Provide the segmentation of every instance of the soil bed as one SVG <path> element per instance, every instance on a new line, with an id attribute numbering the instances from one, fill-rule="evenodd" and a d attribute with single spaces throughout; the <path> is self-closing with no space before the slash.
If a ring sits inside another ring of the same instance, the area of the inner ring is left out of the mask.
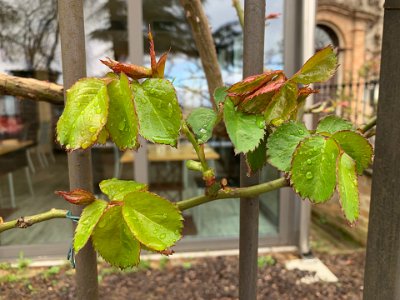
<path id="1" fill-rule="evenodd" d="M 138 268 L 122 271 L 110 267 L 106 264 L 101 264 L 99 273 L 100 289 L 100 299 L 172 299 L 176 300 L 185 299 L 238 299 L 238 258 L 233 256 L 182 260 L 172 260 L 164 259 L 159 262 L 142 262 Z M 322 253 L 315 255 L 322 260 L 339 279 L 339 283 L 327 283 L 321 282 L 306 284 L 300 282 L 301 278 L 313 274 L 297 270 L 289 271 L 284 268 L 284 261 L 291 255 L 283 254 L 259 257 L 258 299 L 362 299 L 363 273 L 365 254 L 362 250 L 348 254 L 327 255 Z M 34 268 L 28 268 L 10 269 L 2 265 L 0 272 L 0 299 L 75 299 L 75 291 L 74 272 L 70 267 Z"/>

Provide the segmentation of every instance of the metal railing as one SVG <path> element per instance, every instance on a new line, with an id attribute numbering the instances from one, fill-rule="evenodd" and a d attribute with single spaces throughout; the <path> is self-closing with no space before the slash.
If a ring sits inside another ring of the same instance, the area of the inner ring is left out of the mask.
<path id="1" fill-rule="evenodd" d="M 319 93 L 314 95 L 314 103 L 327 103 L 321 111 L 321 113 L 330 113 L 334 112 L 338 115 L 342 117 L 350 120 L 357 125 L 365 124 L 372 116 L 376 115 L 377 106 L 379 94 L 379 80 L 358 80 L 360 81 L 337 84 L 323 84 L 315 85 L 314 88 L 319 90 Z"/>

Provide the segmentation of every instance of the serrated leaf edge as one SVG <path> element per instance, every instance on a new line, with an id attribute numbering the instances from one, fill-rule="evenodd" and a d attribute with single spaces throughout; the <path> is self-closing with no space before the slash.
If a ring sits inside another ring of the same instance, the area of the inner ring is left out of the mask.
<path id="1" fill-rule="evenodd" d="M 269 139 L 280 127 L 286 124 L 293 123 L 291 124 L 296 124 L 296 123 L 304 125 L 305 128 L 309 134 L 309 135 L 300 140 L 292 154 L 291 162 L 290 165 L 292 164 L 293 156 L 296 150 L 299 145 L 303 140 L 312 136 L 312 135 L 305 125 L 303 123 L 296 121 L 292 120 L 288 120 L 283 123 L 274 130 L 274 132 L 272 132 L 268 138 Z M 267 153 L 267 162 L 277 169 L 278 170 L 282 172 L 288 173 L 290 171 L 283 170 L 281 169 L 270 161 L 268 153 L 268 151 L 270 148 L 268 146 L 268 139 L 266 145 Z"/>
<path id="2" fill-rule="evenodd" d="M 297 146 L 294 152 L 293 153 L 291 161 L 291 168 L 289 172 L 285 172 L 290 186 L 291 186 L 293 190 L 300 198 L 304 200 L 307 199 L 312 203 L 315 205 L 322 204 L 331 199 L 334 194 L 335 193 L 338 180 L 337 179 L 337 175 L 335 171 L 336 183 L 330 195 L 326 200 L 318 202 L 313 201 L 311 198 L 307 197 L 303 197 L 299 191 L 294 187 L 294 184 L 292 180 L 292 170 L 293 160 L 295 156 L 295 154 L 304 142 L 309 139 L 313 137 L 319 136 L 324 138 L 326 140 L 330 139 L 328 137 L 322 136 L 318 134 L 314 134 L 314 135 L 309 136 L 302 140 Z M 339 151 L 341 151 L 341 149 L 336 141 L 337 140 L 332 139 L 336 144 L 338 147 Z M 336 160 L 335 167 L 337 164 L 337 157 Z"/>
<path id="3" fill-rule="evenodd" d="M 363 172 L 364 172 L 367 167 L 372 164 L 374 157 L 374 150 L 372 145 L 368 139 L 360 133 L 358 131 L 348 130 L 339 130 L 341 131 L 337 131 L 333 134 L 332 135 L 332 139 L 334 139 L 337 144 L 341 151 L 345 152 L 340 146 L 339 142 L 335 140 L 333 136 L 334 134 L 342 132 L 349 132 L 354 133 L 362 137 L 367 143 L 367 144 L 371 151 L 371 155 L 368 162 L 368 166 L 366 166 L 363 170 Z M 361 175 L 362 173 L 362 171 L 360 174 L 357 170 L 357 174 Z M 350 154 L 349 156 L 351 157 Z M 354 160 L 353 157 L 352 159 Z M 356 163 L 357 165 L 357 160 Z"/>

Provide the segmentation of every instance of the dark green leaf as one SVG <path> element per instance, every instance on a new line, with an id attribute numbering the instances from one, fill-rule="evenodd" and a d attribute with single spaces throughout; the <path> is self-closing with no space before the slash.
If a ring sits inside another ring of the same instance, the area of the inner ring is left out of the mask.
<path id="1" fill-rule="evenodd" d="M 77 254 L 85 245 L 89 239 L 95 227 L 107 206 L 107 202 L 100 200 L 96 200 L 85 207 L 83 210 L 76 228 L 74 238 L 74 249 Z"/>
<path id="2" fill-rule="evenodd" d="M 125 222 L 122 213 L 122 206 L 113 206 L 106 210 L 96 226 L 93 232 L 92 238 L 93 244 L 97 252 L 108 262 L 112 265 L 121 268 L 121 269 L 137 265 L 140 258 L 140 243 L 134 236 Z"/>
<path id="3" fill-rule="evenodd" d="M 290 170 L 292 158 L 294 152 L 300 141 L 309 136 L 310 134 L 306 127 L 302 123 L 291 121 L 287 122 L 289 123 L 285 123 L 280 126 L 272 133 L 268 139 L 267 144 L 267 152 L 268 158 L 270 163 L 278 169 L 282 171 L 288 172 Z"/>
<path id="4" fill-rule="evenodd" d="M 199 144 L 202 144 L 208 141 L 212 136 L 213 129 L 217 120 L 217 116 L 215 112 L 211 109 L 201 107 L 193 110 L 188 117 L 187 122 L 190 126 L 193 132 L 194 133 Z"/>
<path id="5" fill-rule="evenodd" d="M 299 71 L 290 79 L 297 83 L 305 84 L 309 84 L 317 82 L 323 82 L 327 80 L 333 76 L 336 71 L 338 65 L 337 62 L 337 58 L 332 46 L 327 46 L 327 47 L 319 51 L 307 61 Z"/>
<path id="6" fill-rule="evenodd" d="M 246 114 L 242 112 L 236 111 L 234 106 L 231 100 L 228 97 L 225 102 L 224 109 L 224 119 L 227 131 L 230 138 L 235 148 L 235 153 L 246 153 L 255 149 L 259 144 L 264 135 L 265 123 L 261 115 L 254 115 Z"/>
<path id="7" fill-rule="evenodd" d="M 134 192 L 125 196 L 123 209 L 122 211 L 124 219 L 133 233 L 140 242 L 149 248 L 158 251 L 162 251 L 175 244 L 181 237 L 181 231 L 183 226 L 181 214 L 177 207 L 167 200 L 157 195 L 147 192 Z"/>
<path id="8" fill-rule="evenodd" d="M 336 183 L 336 163 L 339 152 L 339 149 L 335 141 L 331 139 L 326 139 L 321 136 L 312 136 L 301 142 L 294 152 L 291 170 L 291 182 L 296 192 L 303 198 L 308 198 L 312 201 L 318 203 L 327 201 L 332 195 L 335 189 Z"/>
<path id="9" fill-rule="evenodd" d="M 359 213 L 359 195 L 357 178 L 356 167 L 355 161 L 351 157 L 345 153 L 343 153 L 339 156 L 338 163 L 338 175 L 337 173 L 338 181 L 338 189 L 340 198 L 340 202 L 345 216 L 348 221 L 352 224 L 358 219 Z"/>
<path id="10" fill-rule="evenodd" d="M 134 92 L 134 99 L 140 126 L 139 132 L 143 137 L 152 142 L 176 146 L 181 124 L 182 115 L 173 85 L 167 79 L 157 79 L 146 79 L 142 84 L 135 82 L 132 83 L 132 87 Z"/>
<path id="11" fill-rule="evenodd" d="M 269 104 L 264 114 L 266 123 L 267 125 L 271 124 L 275 126 L 279 126 L 282 123 L 290 118 L 291 114 L 297 107 L 297 97 L 298 92 L 297 85 L 290 82 L 288 82 L 281 87 L 281 89 L 274 96 L 272 100 Z"/>
<path id="12" fill-rule="evenodd" d="M 320 120 L 316 129 L 317 132 L 326 132 L 332 134 L 338 131 L 345 130 L 351 130 L 353 126 L 352 123 L 337 116 L 333 115 L 330 115 Z"/>
<path id="13" fill-rule="evenodd" d="M 264 137 L 264 138 L 257 147 L 254 151 L 251 151 L 246 154 L 246 161 L 248 169 L 247 174 L 249 176 L 255 173 L 263 168 L 267 161 L 267 156 L 266 152 L 267 150 L 266 146 L 267 136 Z"/>
<path id="14" fill-rule="evenodd" d="M 57 124 L 57 139 L 61 145 L 65 146 L 66 149 L 73 150 L 80 148 L 85 149 L 94 144 L 98 138 L 99 134 L 106 123 L 108 114 L 109 101 L 106 84 L 102 80 L 93 78 L 86 78 L 78 81 L 67 91 L 67 101 L 64 111 Z"/>
<path id="15" fill-rule="evenodd" d="M 133 181 L 127 180 L 121 180 L 114 178 L 110 179 L 104 180 L 100 182 L 99 186 L 102 192 L 107 195 L 110 200 L 117 201 L 122 201 L 126 194 L 136 191 L 142 191 L 147 190 L 147 185 Z"/>
<path id="16" fill-rule="evenodd" d="M 341 149 L 354 159 L 356 163 L 357 172 L 360 174 L 371 164 L 372 158 L 373 150 L 371 145 L 366 138 L 355 132 L 346 130 L 344 131 L 339 131 L 332 135 L 332 136 L 338 143 Z"/>
<path id="17" fill-rule="evenodd" d="M 127 76 L 122 72 L 119 79 L 114 79 L 108 86 L 108 94 L 110 98 L 109 117 L 106 126 L 107 129 L 110 134 L 111 138 L 114 142 L 121 150 L 125 150 L 126 148 L 135 149 L 139 147 L 137 136 L 138 136 L 138 121 L 134 107 L 132 94 Z"/>

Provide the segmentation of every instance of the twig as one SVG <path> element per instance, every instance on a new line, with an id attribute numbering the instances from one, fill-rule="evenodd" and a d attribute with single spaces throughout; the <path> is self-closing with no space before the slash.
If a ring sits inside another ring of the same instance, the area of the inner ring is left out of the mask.
<path id="1" fill-rule="evenodd" d="M 278 189 L 289 185 L 287 180 L 284 178 L 280 178 L 269 182 L 243 188 L 226 188 L 219 191 L 215 196 L 205 195 L 200 196 L 176 202 L 177 207 L 182 211 L 209 202 L 229 198 L 252 197 Z M 30 216 L 21 217 L 17 219 L 6 222 L 0 223 L 0 233 L 15 228 L 26 228 L 38 223 L 57 218 L 67 218 L 68 210 L 56 209 L 53 208 L 49 211 Z"/>
<path id="2" fill-rule="evenodd" d="M 189 129 L 186 123 L 187 122 L 183 122 L 182 127 L 182 131 L 185 135 L 189 141 L 192 145 L 201 163 L 203 171 L 204 172 L 210 169 L 208 165 L 205 157 L 204 148 L 199 145 L 196 140 L 193 134 Z"/>
<path id="3" fill-rule="evenodd" d="M 21 217 L 17 219 L 10 221 L 2 223 L 0 223 L 0 233 L 13 228 L 26 228 L 31 226 L 34 224 L 56 218 L 66 218 L 67 216 L 68 211 L 67 210 L 55 209 L 54 208 L 50 210 L 49 211 L 34 215 L 30 216 Z"/>
<path id="4" fill-rule="evenodd" d="M 374 117 L 370 119 L 370 120 L 367 124 L 362 127 L 361 127 L 358 129 L 361 133 L 365 135 L 365 133 L 368 133 L 366 132 L 370 130 L 375 126 L 376 126 L 377 117 L 375 115 Z"/>
<path id="5" fill-rule="evenodd" d="M 243 9 L 239 0 L 232 0 L 232 5 L 233 5 L 235 9 L 241 26 L 243 31 L 244 25 L 244 13 Z"/>
<path id="6" fill-rule="evenodd" d="M 180 201 L 176 203 L 177 207 L 182 211 L 205 203 L 217 200 L 229 198 L 254 197 L 264 193 L 272 191 L 289 185 L 287 179 L 282 177 L 278 179 L 265 183 L 243 188 L 228 188 L 218 191 L 215 197 L 204 195 L 195 197 L 185 200 Z"/>

